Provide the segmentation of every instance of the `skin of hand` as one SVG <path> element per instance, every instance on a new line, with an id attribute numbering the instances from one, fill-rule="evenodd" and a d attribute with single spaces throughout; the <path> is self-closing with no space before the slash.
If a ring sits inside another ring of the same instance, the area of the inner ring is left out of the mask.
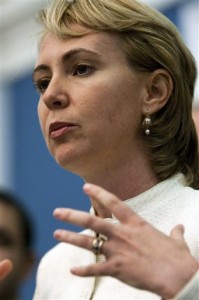
<path id="1" fill-rule="evenodd" d="M 4 279 L 11 271 L 13 267 L 12 262 L 9 260 L 6 259 L 0 262 L 0 281 Z"/>
<path id="2" fill-rule="evenodd" d="M 112 276 L 129 285 L 156 293 L 165 299 L 173 298 L 191 278 L 198 269 L 199 265 L 197 261 L 192 257 L 183 237 L 184 229 L 183 225 L 177 225 L 171 232 L 170 237 L 160 232 L 136 214 L 119 199 L 114 195 L 100 187 L 92 184 L 85 184 L 83 188 L 85 193 L 94 201 L 98 202 L 112 213 L 119 220 L 120 224 L 116 225 L 108 222 L 96 216 L 91 215 L 88 213 L 70 209 L 58 208 L 54 211 L 54 215 L 57 219 L 87 228 L 91 229 L 106 236 L 108 240 L 105 241 L 101 249 L 106 258 L 106 262 L 80 267 L 75 267 L 70 270 L 74 275 L 83 276 Z M 57 240 L 75 245 L 92 251 L 92 247 L 93 237 L 88 236 L 73 232 L 64 230 L 56 230 L 53 235 Z"/>

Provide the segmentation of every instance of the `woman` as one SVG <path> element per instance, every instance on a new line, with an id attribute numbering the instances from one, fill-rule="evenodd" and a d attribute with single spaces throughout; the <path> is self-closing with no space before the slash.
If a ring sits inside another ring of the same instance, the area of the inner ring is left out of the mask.
<path id="1" fill-rule="evenodd" d="M 91 200 L 91 214 L 62 209 L 55 210 L 54 217 L 90 228 L 81 234 L 59 230 L 55 232 L 55 237 L 62 242 L 46 254 L 39 267 L 35 299 L 140 299 L 181 298 L 187 295 L 187 282 L 194 290 L 193 300 L 197 292 L 197 275 L 199 254 L 198 241 L 199 194 L 197 190 L 199 186 L 198 153 L 198 145 L 195 127 L 191 115 L 196 70 L 193 58 L 181 39 L 175 27 L 158 12 L 138 2 L 130 0 L 80 0 L 74 1 L 56 0 L 45 10 L 40 12 L 40 20 L 44 28 L 33 78 L 40 95 L 38 111 L 41 128 L 49 151 L 60 166 L 80 176 L 88 183 L 83 188 Z M 71 269 L 82 265 L 87 267 Z M 186 244 L 183 239 L 184 227 Z"/>

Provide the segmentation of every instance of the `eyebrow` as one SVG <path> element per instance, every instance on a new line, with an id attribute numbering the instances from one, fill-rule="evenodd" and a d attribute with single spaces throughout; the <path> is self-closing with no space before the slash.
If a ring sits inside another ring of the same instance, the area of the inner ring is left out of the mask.
<path id="1" fill-rule="evenodd" d="M 32 74 L 32 80 L 35 81 L 35 77 L 36 73 L 39 73 L 41 71 L 50 71 L 50 69 L 47 65 L 43 64 L 42 64 L 38 66 L 37 66 L 34 70 Z"/>
<path id="2" fill-rule="evenodd" d="M 65 62 L 69 61 L 72 57 L 78 54 L 89 54 L 89 56 L 95 56 L 100 58 L 102 56 L 99 53 L 89 50 L 82 48 L 76 48 L 78 49 L 73 49 L 69 51 L 62 55 L 61 62 Z M 50 67 L 48 65 L 42 64 L 40 65 L 38 65 L 34 70 L 32 74 L 32 75 L 33 82 L 36 74 L 37 73 L 41 71 L 50 71 Z"/>

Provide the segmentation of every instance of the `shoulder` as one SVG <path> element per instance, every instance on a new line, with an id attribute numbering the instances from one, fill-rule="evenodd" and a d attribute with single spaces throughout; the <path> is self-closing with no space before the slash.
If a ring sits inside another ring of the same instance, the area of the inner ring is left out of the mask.
<path id="1" fill-rule="evenodd" d="M 178 197 L 178 201 L 183 207 L 183 203 L 185 205 L 187 209 L 196 210 L 198 213 L 199 211 L 199 190 L 196 190 L 192 188 L 187 186 L 180 190 L 176 195 Z"/>
<path id="2" fill-rule="evenodd" d="M 196 190 L 188 186 L 185 176 L 182 174 L 178 174 L 168 180 L 168 184 L 167 184 L 169 189 L 167 192 L 168 196 L 173 203 L 176 203 L 176 205 L 182 207 L 180 208 L 186 207 L 186 209 L 191 209 L 191 210 L 195 209 L 199 210 L 199 190 Z"/>

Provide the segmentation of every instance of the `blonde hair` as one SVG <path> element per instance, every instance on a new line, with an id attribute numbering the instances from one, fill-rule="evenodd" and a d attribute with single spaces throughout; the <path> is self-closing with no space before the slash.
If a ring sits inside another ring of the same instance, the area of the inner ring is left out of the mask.
<path id="1" fill-rule="evenodd" d="M 167 18 L 157 11 L 140 2 L 133 0 L 77 0 L 71 4 L 64 0 L 52 0 L 46 10 L 40 11 L 39 20 L 44 27 L 43 38 L 47 32 L 51 32 L 62 39 L 84 35 L 90 31 L 104 31 L 111 32 L 118 35 L 121 46 L 131 67 L 139 72 L 145 72 L 149 73 L 159 69 L 166 69 L 170 74 L 173 80 L 174 87 L 170 98 L 165 107 L 153 115 L 153 123 L 150 136 L 144 138 L 145 143 L 149 149 L 151 164 L 156 174 L 161 181 L 179 172 L 184 173 L 189 185 L 195 188 L 199 188 L 199 176 L 198 141 L 195 126 L 192 117 L 192 103 L 194 92 L 194 88 L 196 77 L 196 68 L 194 59 L 190 52 L 183 42 L 179 33 L 174 25 Z M 78 24 L 81 31 L 74 30 L 74 24 Z"/>

